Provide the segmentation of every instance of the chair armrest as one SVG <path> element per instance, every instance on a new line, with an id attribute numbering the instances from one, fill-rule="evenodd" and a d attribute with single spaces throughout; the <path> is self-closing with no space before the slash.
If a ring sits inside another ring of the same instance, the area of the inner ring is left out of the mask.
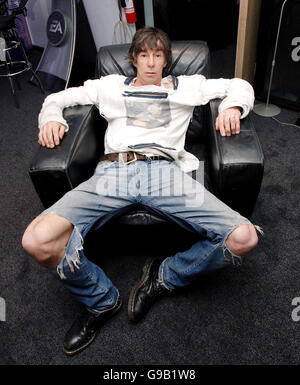
<path id="1" fill-rule="evenodd" d="M 50 206 L 63 196 L 66 192 L 72 189 L 92 175 L 101 155 L 103 154 L 104 148 L 104 136 L 107 125 L 106 121 L 100 115 L 98 109 L 94 106 L 88 105 L 71 107 L 64 110 L 64 117 L 68 123 L 69 127 L 69 131 L 64 136 L 59 146 L 51 149 L 39 145 L 39 147 L 30 165 L 29 174 L 41 201 L 46 208 Z"/>
<path id="2" fill-rule="evenodd" d="M 251 215 L 260 190 L 263 175 L 264 165 L 264 158 L 261 146 L 256 132 L 251 119 L 251 114 L 245 118 L 241 120 L 241 130 L 240 134 L 227 137 L 222 137 L 216 129 L 216 121 L 220 100 L 214 100 L 210 102 L 210 111 L 209 138 L 210 144 L 209 148 L 210 168 L 211 175 L 214 192 L 222 201 L 241 214 L 249 218 Z"/>

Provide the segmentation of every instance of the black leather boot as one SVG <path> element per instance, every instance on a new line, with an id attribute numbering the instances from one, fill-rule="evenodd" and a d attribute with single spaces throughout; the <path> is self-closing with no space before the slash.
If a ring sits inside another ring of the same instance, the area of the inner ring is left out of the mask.
<path id="1" fill-rule="evenodd" d="M 68 355 L 72 355 L 81 351 L 87 347 L 95 338 L 101 326 L 110 318 L 120 309 L 122 305 L 122 301 L 120 297 L 119 297 L 116 304 L 110 309 L 108 309 L 98 314 L 91 313 L 86 310 L 81 314 L 78 317 L 74 322 L 69 330 L 66 334 L 63 344 L 63 351 Z"/>
<path id="2" fill-rule="evenodd" d="M 169 292 L 158 280 L 158 270 L 161 263 L 160 259 L 154 258 L 148 258 L 145 263 L 143 267 L 143 272 L 141 280 L 132 288 L 129 298 L 128 307 L 128 315 L 130 319 L 134 321 L 138 321 L 146 314 L 153 303 L 160 297 L 165 294 Z"/>

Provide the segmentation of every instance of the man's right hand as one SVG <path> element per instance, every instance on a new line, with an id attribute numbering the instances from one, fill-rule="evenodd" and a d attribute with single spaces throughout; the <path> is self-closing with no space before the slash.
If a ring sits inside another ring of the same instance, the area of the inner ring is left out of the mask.
<path id="1" fill-rule="evenodd" d="M 39 134 L 38 135 L 39 143 L 44 147 L 53 148 L 58 145 L 59 145 L 60 141 L 63 137 L 64 133 L 66 129 L 66 126 L 58 122 L 54 121 L 50 121 L 45 124 L 40 130 Z"/>

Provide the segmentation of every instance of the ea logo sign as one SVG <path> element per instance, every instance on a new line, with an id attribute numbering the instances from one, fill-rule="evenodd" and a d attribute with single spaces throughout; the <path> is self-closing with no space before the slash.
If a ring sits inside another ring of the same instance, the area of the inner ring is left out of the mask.
<path id="1" fill-rule="evenodd" d="M 292 40 L 291 44 L 292 46 L 296 46 L 297 47 L 293 49 L 291 55 L 292 60 L 295 62 L 296 62 L 300 61 L 300 37 L 294 37 Z"/>
<path id="2" fill-rule="evenodd" d="M 63 34 L 62 29 L 62 28 L 61 24 L 59 20 L 53 20 L 51 26 L 50 24 L 49 32 L 53 32 L 55 33 L 57 32 L 61 34 L 61 35 Z"/>
<path id="3" fill-rule="evenodd" d="M 58 10 L 56 10 L 51 13 L 48 19 L 47 24 L 47 36 L 50 44 L 54 46 L 58 46 L 62 44 L 65 38 L 67 30 L 67 24 L 66 19 L 62 12 Z"/>

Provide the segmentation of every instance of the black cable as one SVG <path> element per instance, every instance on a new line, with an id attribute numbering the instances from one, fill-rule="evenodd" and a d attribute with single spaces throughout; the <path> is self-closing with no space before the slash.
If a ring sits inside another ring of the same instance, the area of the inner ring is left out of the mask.
<path id="1" fill-rule="evenodd" d="M 118 0 L 119 14 L 119 18 L 121 22 L 122 20 L 122 0 Z"/>

